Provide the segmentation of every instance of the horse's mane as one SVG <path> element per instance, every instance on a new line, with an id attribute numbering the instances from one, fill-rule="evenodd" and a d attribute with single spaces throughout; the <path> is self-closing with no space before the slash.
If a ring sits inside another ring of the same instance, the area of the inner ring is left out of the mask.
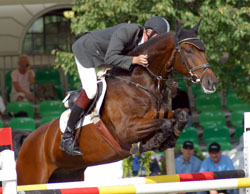
<path id="1" fill-rule="evenodd" d="M 168 33 L 164 33 L 155 37 L 152 38 L 146 42 L 136 47 L 131 51 L 127 54 L 130 56 L 137 56 L 141 54 L 151 54 L 148 52 L 152 51 L 155 51 L 156 49 L 155 50 L 156 44 L 157 46 L 159 42 L 163 42 L 167 41 L 167 39 L 174 33 L 169 32 Z"/>

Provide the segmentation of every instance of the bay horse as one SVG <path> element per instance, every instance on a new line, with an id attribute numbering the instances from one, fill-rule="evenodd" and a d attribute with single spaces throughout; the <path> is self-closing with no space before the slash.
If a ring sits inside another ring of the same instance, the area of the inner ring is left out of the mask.
<path id="1" fill-rule="evenodd" d="M 129 156 L 132 145 L 141 142 L 139 149 L 142 152 L 150 150 L 164 150 L 170 147 L 174 147 L 177 139 L 187 120 L 183 110 L 173 115 L 173 119 L 167 119 L 167 111 L 164 107 L 163 94 L 165 87 L 164 83 L 167 78 L 169 73 L 175 70 L 188 77 L 194 82 L 199 83 L 204 93 L 210 93 L 215 92 L 216 88 L 217 80 L 215 75 L 207 61 L 205 53 L 205 48 L 202 42 L 197 37 L 200 20 L 192 29 L 186 30 L 181 28 L 180 24 L 177 21 L 175 27 L 176 32 L 159 35 L 139 46 L 129 54 L 136 57 L 140 54 L 147 54 L 149 63 L 147 67 L 135 65 L 132 70 L 128 73 L 118 75 L 114 73 L 106 77 L 107 87 L 106 95 L 104 100 L 100 114 L 100 118 L 103 123 L 103 127 L 107 128 L 113 138 L 113 142 L 109 143 L 97 126 L 92 124 L 82 127 L 82 131 L 79 136 L 79 147 L 85 153 L 81 156 L 71 156 L 67 154 L 59 149 L 60 139 L 62 133 L 59 128 L 59 119 L 52 121 L 41 126 L 31 134 L 27 138 L 22 146 L 17 162 L 16 170 L 17 168 L 18 185 L 39 184 L 50 182 L 56 182 L 77 181 L 84 180 L 84 170 L 89 166 L 107 163 L 117 161 Z"/>

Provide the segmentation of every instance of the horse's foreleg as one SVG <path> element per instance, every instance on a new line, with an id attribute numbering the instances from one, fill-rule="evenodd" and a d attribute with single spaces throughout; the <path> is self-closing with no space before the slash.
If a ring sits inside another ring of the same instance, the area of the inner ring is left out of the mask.
<path id="1" fill-rule="evenodd" d="M 144 152 L 149 150 L 158 149 L 160 145 L 164 142 L 164 140 L 168 138 L 168 136 L 172 134 L 172 129 L 173 129 L 172 125 L 172 121 L 162 118 L 164 119 L 156 119 L 148 121 L 137 121 L 135 125 L 134 125 L 128 129 L 127 136 L 125 136 L 133 142 L 128 142 L 131 144 L 139 142 L 141 142 L 140 151 L 140 152 Z M 132 149 L 135 151 L 131 151 L 136 153 L 140 150 L 135 146 L 134 145 Z M 154 136 L 149 139 L 147 138 L 151 136 Z M 158 132 L 155 134 L 153 133 Z"/>
<path id="2" fill-rule="evenodd" d="M 129 140 L 128 144 L 130 144 L 138 142 L 150 136 L 150 134 L 152 134 L 157 131 L 165 131 L 166 134 L 172 127 L 172 122 L 169 120 L 162 118 L 164 119 L 157 119 L 146 121 L 136 121 L 136 123 L 129 125 L 132 127 L 127 128 L 127 131 L 125 135 L 125 137 L 123 133 L 124 141 L 128 141 Z"/>
<path id="3" fill-rule="evenodd" d="M 141 153 L 144 152 L 151 150 L 153 150 L 158 151 L 158 150 L 161 145 L 168 137 L 172 135 L 173 131 L 172 132 L 173 128 L 172 123 L 170 120 L 164 119 L 164 125 L 162 125 L 162 127 L 159 132 L 158 132 L 147 141 L 144 144 L 143 141 L 140 145 L 140 149 L 139 147 Z"/>
<path id="4" fill-rule="evenodd" d="M 188 120 L 188 113 L 182 110 L 176 110 L 174 114 L 174 118 L 175 120 L 173 128 L 173 132 L 162 144 L 159 148 L 159 151 L 163 151 L 167 149 L 168 148 L 173 148 L 175 145 L 179 136 L 183 130 Z"/>

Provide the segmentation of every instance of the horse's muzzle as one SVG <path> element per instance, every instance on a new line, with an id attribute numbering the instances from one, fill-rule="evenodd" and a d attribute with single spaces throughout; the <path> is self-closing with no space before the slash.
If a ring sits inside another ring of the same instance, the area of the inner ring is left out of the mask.
<path id="1" fill-rule="evenodd" d="M 214 93 L 216 91 L 217 83 L 217 79 L 213 77 L 209 74 L 207 73 L 203 78 L 201 81 L 201 87 L 203 92 L 207 94 Z"/>

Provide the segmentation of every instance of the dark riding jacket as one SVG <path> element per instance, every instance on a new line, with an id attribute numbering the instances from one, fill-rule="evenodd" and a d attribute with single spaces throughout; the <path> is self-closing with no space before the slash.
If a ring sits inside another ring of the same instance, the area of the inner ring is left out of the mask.
<path id="1" fill-rule="evenodd" d="M 143 27 L 139 25 L 135 24 L 127 24 L 123 23 L 125 24 L 120 24 L 103 30 L 99 30 L 88 32 L 84 34 L 73 44 L 72 49 L 74 54 L 79 62 L 85 67 L 97 67 L 104 64 L 108 65 L 117 66 L 129 70 L 132 62 L 133 56 L 127 56 L 127 54 L 137 46 L 143 35 Z"/>

